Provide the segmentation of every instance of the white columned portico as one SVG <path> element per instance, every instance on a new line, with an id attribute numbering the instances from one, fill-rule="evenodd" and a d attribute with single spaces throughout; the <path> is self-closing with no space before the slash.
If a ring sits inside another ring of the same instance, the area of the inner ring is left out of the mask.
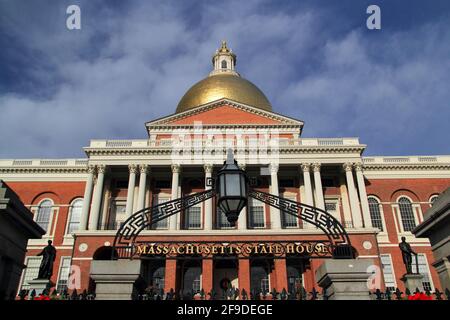
<path id="1" fill-rule="evenodd" d="M 144 209 L 145 205 L 146 184 L 147 178 L 148 169 L 148 165 L 144 164 L 139 166 L 140 171 L 139 188 L 138 194 L 137 211 Z"/>
<path id="2" fill-rule="evenodd" d="M 178 193 L 179 185 L 179 181 L 180 165 L 178 164 L 174 164 L 171 166 L 172 174 L 172 183 L 171 196 L 171 200 L 175 200 L 179 197 Z M 175 214 L 169 217 L 169 230 L 174 231 L 178 229 L 178 218 L 179 214 Z"/>
<path id="3" fill-rule="evenodd" d="M 272 195 L 279 196 L 278 175 L 279 165 L 277 164 L 270 164 L 269 169 L 270 169 L 271 177 L 271 186 L 270 190 Z M 281 221 L 280 210 L 271 206 L 270 207 L 271 229 L 273 229 L 277 230 L 281 229 Z"/>
<path id="4" fill-rule="evenodd" d="M 313 167 L 316 196 L 318 203 L 317 202 L 317 207 L 323 210 L 325 210 L 325 205 L 323 191 L 321 179 L 321 174 L 320 172 L 321 168 L 321 164 L 319 163 L 315 163 L 311 166 Z"/>
<path id="5" fill-rule="evenodd" d="M 135 164 L 131 164 L 128 166 L 129 170 L 129 178 L 127 194 L 126 205 L 126 214 L 127 218 L 131 216 L 133 212 L 134 193 L 136 180 L 136 175 L 137 167 Z"/>
<path id="6" fill-rule="evenodd" d="M 311 181 L 310 172 L 310 164 L 308 163 L 302 163 L 301 167 L 303 174 L 303 179 L 305 191 L 305 196 L 304 203 L 308 205 L 313 206 L 313 197 Z M 310 229 L 314 228 L 314 227 L 311 223 L 304 222 L 303 227 L 305 229 Z"/>
<path id="7" fill-rule="evenodd" d="M 310 172 L 310 164 L 306 163 L 305 163 L 301 165 L 301 167 L 303 174 L 303 178 L 305 190 L 305 203 L 312 206 L 313 204 L 313 197 L 311 181 Z"/>
<path id="8" fill-rule="evenodd" d="M 237 222 L 237 226 L 238 230 L 245 230 L 247 227 L 247 215 L 249 203 L 246 204 L 248 205 L 244 207 L 241 211 Z M 242 163 L 239 163 L 238 165 L 241 170 L 245 171 L 246 169 L 246 165 Z"/>
<path id="9" fill-rule="evenodd" d="M 95 166 L 88 166 L 87 170 L 88 172 L 88 178 L 86 182 L 85 190 L 84 194 L 82 210 L 80 224 L 80 230 L 87 230 L 88 226 L 88 223 L 89 211 L 91 203 L 93 187 L 95 168 Z"/>
<path id="10" fill-rule="evenodd" d="M 94 192 L 91 213 L 89 221 L 89 230 L 98 230 L 98 225 L 100 213 L 100 209 L 102 200 L 103 190 L 104 176 L 106 168 L 105 165 L 98 165 L 97 168 L 97 181 Z"/>
<path id="11" fill-rule="evenodd" d="M 213 228 L 212 205 L 212 198 L 210 198 L 205 201 L 204 228 L 206 230 L 212 230 Z M 212 177 L 213 165 L 211 164 L 206 164 L 204 165 L 205 177 L 205 190 L 210 190 L 212 187 L 211 179 Z"/>
<path id="12" fill-rule="evenodd" d="M 372 226 L 371 218 L 370 216 L 370 212 L 367 195 L 362 168 L 362 163 L 356 163 L 355 165 L 355 169 L 357 181 L 361 204 L 364 227 L 369 228 L 373 227 Z"/>
<path id="13" fill-rule="evenodd" d="M 351 163 L 344 163 L 343 167 L 345 171 L 347 185 L 350 203 L 353 225 L 354 228 L 362 228 L 362 221 L 357 192 L 355 187 L 352 170 L 354 165 Z"/>

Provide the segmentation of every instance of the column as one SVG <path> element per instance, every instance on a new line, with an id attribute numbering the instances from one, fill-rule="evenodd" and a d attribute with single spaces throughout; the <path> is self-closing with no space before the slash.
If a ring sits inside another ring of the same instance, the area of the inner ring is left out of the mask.
<path id="1" fill-rule="evenodd" d="M 212 198 L 210 198 L 205 201 L 204 228 L 206 230 L 212 230 L 213 228 L 213 218 L 212 209 L 213 205 L 212 202 Z M 204 165 L 205 177 L 205 190 L 210 190 L 212 187 L 211 182 L 213 167 L 211 164 L 206 164 Z"/>
<path id="2" fill-rule="evenodd" d="M 250 292 L 251 294 L 250 287 L 251 289 L 250 282 L 250 271 L 251 273 L 250 264 L 250 260 L 248 259 L 238 259 L 238 268 L 239 288 L 242 295 L 243 288 L 246 291 L 248 299 L 250 298 Z"/>
<path id="3" fill-rule="evenodd" d="M 301 165 L 301 167 L 303 174 L 303 179 L 305 187 L 305 201 L 304 203 L 311 206 L 313 205 L 313 197 L 311 181 L 310 172 L 310 164 L 305 163 Z"/>
<path id="4" fill-rule="evenodd" d="M 362 170 L 362 163 L 356 163 L 355 166 L 356 175 L 360 200 L 361 204 L 364 227 L 369 228 L 373 227 L 372 226 L 368 201 L 365 184 L 364 180 L 364 176 Z"/>
<path id="5" fill-rule="evenodd" d="M 88 226 L 89 209 L 90 209 L 92 194 L 94 178 L 95 168 L 94 166 L 88 166 L 88 178 L 86 182 L 85 190 L 84 195 L 82 211 L 81 216 L 80 226 L 80 230 L 87 230 Z"/>
<path id="6" fill-rule="evenodd" d="M 172 288 L 174 292 L 174 293 L 178 294 L 176 286 L 177 268 L 177 260 L 173 259 L 166 259 L 165 264 L 165 277 L 164 281 L 165 281 L 164 287 L 164 291 L 169 293 Z"/>
<path id="7" fill-rule="evenodd" d="M 239 215 L 239 217 L 237 223 L 238 230 L 245 230 L 247 227 L 247 215 L 248 207 L 249 203 L 247 203 L 247 206 L 242 209 Z M 245 171 L 246 169 L 246 165 L 241 163 L 238 164 L 238 165 L 241 170 Z"/>
<path id="8" fill-rule="evenodd" d="M 277 291 L 280 292 L 284 289 L 288 290 L 287 276 L 287 272 L 286 259 L 274 259 L 274 268 L 276 276 L 276 286 L 274 286 Z"/>
<path id="9" fill-rule="evenodd" d="M 94 192 L 92 205 L 90 218 L 89 225 L 89 230 L 97 230 L 98 228 L 98 224 L 102 199 L 103 191 L 103 186 L 105 169 L 105 165 L 98 165 L 97 168 L 98 175 L 97 176 L 97 181 Z"/>
<path id="10" fill-rule="evenodd" d="M 353 167 L 351 163 L 345 163 L 343 166 L 344 170 L 345 170 L 347 186 L 349 195 L 350 205 L 352 215 L 353 225 L 354 228 L 361 228 L 362 226 L 361 212 L 360 211 L 358 197 L 353 179 L 352 168 Z"/>
<path id="11" fill-rule="evenodd" d="M 171 165 L 172 175 L 172 185 L 171 200 L 177 199 L 179 197 L 178 194 L 179 179 L 180 165 L 176 164 Z M 175 214 L 169 217 L 169 231 L 173 231 L 178 229 L 177 223 L 178 219 L 177 218 L 178 214 Z"/>
<path id="12" fill-rule="evenodd" d="M 213 275 L 214 277 L 213 262 L 215 262 L 211 259 L 202 259 L 202 287 L 206 295 L 207 294 L 213 289 Z"/>
<path id="13" fill-rule="evenodd" d="M 144 209 L 145 205 L 146 185 L 147 176 L 148 170 L 148 165 L 139 165 L 140 170 L 139 189 L 138 194 L 137 211 Z"/>
<path id="14" fill-rule="evenodd" d="M 315 188 L 317 201 L 317 207 L 325 211 L 325 207 L 323 191 L 321 180 L 321 173 L 320 175 L 321 164 L 319 163 L 315 163 L 311 166 L 313 167 L 314 177 Z"/>
<path id="15" fill-rule="evenodd" d="M 301 167 L 303 174 L 303 178 L 305 190 L 305 198 L 304 203 L 308 205 L 313 206 L 313 197 L 311 181 L 310 172 L 310 165 L 311 164 L 305 163 L 301 165 Z M 307 222 L 303 221 L 303 228 L 306 229 L 313 229 L 314 227 L 315 226 Z"/>
<path id="16" fill-rule="evenodd" d="M 127 218 L 131 216 L 133 212 L 134 192 L 135 186 L 136 174 L 137 166 L 133 164 L 131 164 L 127 167 L 129 167 L 129 180 L 127 192 L 126 207 L 126 214 Z"/>
<path id="17" fill-rule="evenodd" d="M 270 169 L 271 177 L 271 194 L 276 195 L 274 196 L 279 196 L 278 177 L 277 175 L 279 167 L 278 164 L 270 164 L 269 169 Z M 277 230 L 281 229 L 281 221 L 280 210 L 271 206 L 270 207 L 271 229 L 273 229 Z"/>

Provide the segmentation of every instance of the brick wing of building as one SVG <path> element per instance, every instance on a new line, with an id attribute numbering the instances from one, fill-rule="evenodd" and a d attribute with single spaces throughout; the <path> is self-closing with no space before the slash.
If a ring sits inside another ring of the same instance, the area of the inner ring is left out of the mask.
<path id="1" fill-rule="evenodd" d="M 41 240 L 29 240 L 28 250 L 19 290 L 29 288 L 28 280 L 36 278 L 40 262 L 38 254 L 50 239 L 58 250 L 52 280 L 57 290 L 72 288 L 94 290 L 89 269 L 93 260 L 110 259 L 112 246 L 117 230 L 125 220 L 138 210 L 208 189 L 208 183 L 222 165 L 228 148 L 232 148 L 240 165 L 253 180 L 254 188 L 326 210 L 342 223 L 349 235 L 358 259 L 373 259 L 382 272 L 376 287 L 404 290 L 401 278 L 405 271 L 398 245 L 403 235 L 418 254 L 419 270 L 424 276 L 424 289 L 442 289 L 432 264 L 434 260 L 428 240 L 416 238 L 410 233 L 423 219 L 423 214 L 432 204 L 437 195 L 450 186 L 450 156 L 363 157 L 365 146 L 356 138 L 301 138 L 303 122 L 274 112 L 268 98 L 255 86 L 235 71 L 236 55 L 223 43 L 213 56 L 213 70 L 207 77 L 191 87 L 181 99 L 175 113 L 146 123 L 148 138 L 140 140 L 93 140 L 84 149 L 87 159 L 29 159 L 0 160 L 0 176 L 17 194 L 34 215 L 34 220 L 47 232 Z M 189 294 L 202 290 L 219 292 L 229 286 L 252 292 L 295 290 L 304 287 L 308 292 L 317 287 L 315 272 L 323 259 L 293 252 L 282 259 L 262 258 L 256 255 L 243 258 L 237 254 L 225 257 L 218 253 L 211 259 L 194 252 L 181 251 L 170 259 L 162 252 L 141 252 L 142 276 L 141 291 L 149 287 Z M 237 242 L 253 245 L 286 241 L 293 243 L 324 239 L 324 233 L 314 226 L 256 200 L 249 200 L 248 206 L 241 212 L 237 224 L 233 226 L 217 208 L 213 198 L 157 223 L 139 233 L 139 241 L 164 245 L 177 242 L 177 246 Z"/>

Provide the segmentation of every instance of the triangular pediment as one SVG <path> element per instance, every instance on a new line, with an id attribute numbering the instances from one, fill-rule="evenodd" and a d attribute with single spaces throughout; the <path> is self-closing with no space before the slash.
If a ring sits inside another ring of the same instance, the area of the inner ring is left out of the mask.
<path id="1" fill-rule="evenodd" d="M 295 126 L 302 127 L 304 122 L 269 111 L 267 111 L 238 103 L 227 99 L 222 99 L 215 102 L 211 103 L 180 113 L 161 118 L 147 123 L 147 127 L 162 126 L 189 126 L 200 122 L 204 125 L 217 125 L 221 126 L 236 125 L 255 125 L 276 126 L 280 125 L 285 126 Z"/>

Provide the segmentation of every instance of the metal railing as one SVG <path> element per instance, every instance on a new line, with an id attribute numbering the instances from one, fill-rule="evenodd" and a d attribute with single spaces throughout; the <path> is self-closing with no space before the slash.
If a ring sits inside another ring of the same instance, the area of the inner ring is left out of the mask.
<path id="1" fill-rule="evenodd" d="M 408 288 L 403 292 L 398 288 L 395 290 L 390 290 L 389 287 L 386 291 L 382 291 L 379 289 L 369 293 L 374 300 L 450 300 L 450 289 L 445 289 L 444 293 L 437 289 L 433 292 L 429 291 L 431 290 L 420 291 L 417 287 L 415 292 L 411 292 Z"/>
<path id="2" fill-rule="evenodd" d="M 231 288 L 217 292 L 213 290 L 206 292 L 202 289 L 196 292 L 194 291 L 180 291 L 176 293 L 173 289 L 167 290 L 150 288 L 140 293 L 133 296 L 133 300 L 327 300 L 326 291 L 319 292 L 314 288 L 309 292 L 303 287 L 298 287 L 289 291 L 284 289 L 279 292 L 274 289 L 270 291 L 253 290 L 249 293 L 245 289 Z M 426 290 L 422 292 L 417 289 L 415 292 L 411 292 L 407 289 L 403 293 L 398 287 L 395 291 L 387 290 L 383 292 L 379 289 L 372 292 L 368 291 L 369 297 L 373 300 L 450 300 L 450 290 L 446 289 L 443 293 L 438 288 L 433 292 Z M 66 288 L 62 291 L 53 290 L 52 292 L 46 289 L 38 296 L 35 291 L 21 290 L 16 298 L 19 300 L 95 300 L 96 296 L 94 292 L 83 291 L 79 294 L 76 289 L 70 292 Z"/>

